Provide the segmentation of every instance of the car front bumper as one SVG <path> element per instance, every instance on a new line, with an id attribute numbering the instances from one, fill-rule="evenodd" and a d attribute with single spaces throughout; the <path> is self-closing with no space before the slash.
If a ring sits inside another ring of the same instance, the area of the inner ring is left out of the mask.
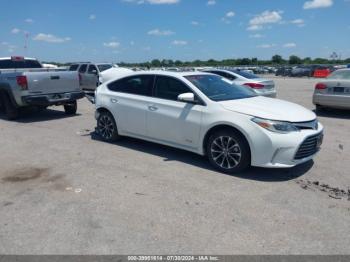
<path id="1" fill-rule="evenodd" d="M 82 98 L 85 96 L 84 92 L 68 92 L 70 93 L 66 93 L 48 94 L 44 95 L 26 96 L 22 98 L 23 102 L 27 105 L 40 106 L 61 105 L 76 101 L 77 100 Z"/>
<path id="2" fill-rule="evenodd" d="M 301 131 L 284 134 L 274 133 L 267 130 L 261 130 L 259 142 L 251 145 L 252 159 L 252 166 L 271 168 L 289 168 L 303 163 L 313 159 L 320 149 L 320 143 L 322 143 L 323 137 L 323 127 L 319 122 L 317 130 L 306 129 Z M 314 137 L 318 144 L 304 157 L 297 157 L 297 153 L 304 149 L 305 143 L 308 143 L 307 139 Z"/>
<path id="3" fill-rule="evenodd" d="M 340 95 L 328 94 L 318 93 L 314 93 L 313 98 L 313 104 L 318 105 L 330 107 L 334 108 L 345 109 L 350 109 L 350 95 Z"/>

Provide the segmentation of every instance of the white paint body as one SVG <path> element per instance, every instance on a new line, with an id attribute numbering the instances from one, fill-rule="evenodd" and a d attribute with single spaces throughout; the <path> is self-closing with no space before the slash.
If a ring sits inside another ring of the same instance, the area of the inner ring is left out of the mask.
<path id="1" fill-rule="evenodd" d="M 254 117 L 259 117 L 274 120 L 293 122 L 306 122 L 315 120 L 316 116 L 313 112 L 299 105 L 281 100 L 259 96 L 245 99 L 233 100 L 218 102 L 212 101 L 183 76 L 208 73 L 197 72 L 179 73 L 159 71 L 155 72 L 150 71 L 134 73 L 130 75 L 157 75 L 170 76 L 184 82 L 206 105 L 202 105 L 183 102 L 111 91 L 106 87 L 110 82 L 100 85 L 96 91 L 96 119 L 99 115 L 98 111 L 103 108 L 111 112 L 115 119 L 120 135 L 133 137 L 174 147 L 194 152 L 201 155 L 205 155 L 204 141 L 207 133 L 211 128 L 220 125 L 225 125 L 233 127 L 240 131 L 246 138 L 249 144 L 251 152 L 251 166 L 279 168 L 291 167 L 312 159 L 314 155 L 303 159 L 295 160 L 294 157 L 301 143 L 308 137 L 322 132 L 323 128 L 320 123 L 316 130 L 304 130 L 284 134 L 272 132 L 263 128 L 250 120 Z"/>

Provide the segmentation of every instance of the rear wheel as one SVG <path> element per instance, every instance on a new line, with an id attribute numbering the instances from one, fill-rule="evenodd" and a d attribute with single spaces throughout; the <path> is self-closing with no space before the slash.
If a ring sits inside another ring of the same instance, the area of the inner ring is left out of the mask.
<path id="1" fill-rule="evenodd" d="M 118 133 L 117 126 L 114 118 L 112 114 L 106 111 L 100 113 L 98 118 L 97 121 L 97 131 L 98 133 L 104 141 L 108 142 L 112 142 L 118 140 L 120 137 Z"/>
<path id="2" fill-rule="evenodd" d="M 237 173 L 242 171 L 250 166 L 250 149 L 248 144 L 246 140 L 242 135 L 237 132 L 233 130 L 228 129 L 224 129 L 214 133 L 210 137 L 208 141 L 206 151 L 210 162 L 214 167 L 222 172 L 227 173 Z"/>
<path id="3" fill-rule="evenodd" d="M 18 118 L 19 116 L 19 109 L 14 105 L 10 99 L 10 98 L 6 93 L 2 93 L 1 96 L 1 100 L 2 100 L 1 104 L 3 104 L 3 109 L 4 107 L 5 114 L 8 120 L 14 120 Z"/>
<path id="4" fill-rule="evenodd" d="M 64 105 L 64 109 L 66 114 L 68 115 L 72 115 L 76 114 L 77 110 L 77 103 L 75 100 L 74 102 Z"/>

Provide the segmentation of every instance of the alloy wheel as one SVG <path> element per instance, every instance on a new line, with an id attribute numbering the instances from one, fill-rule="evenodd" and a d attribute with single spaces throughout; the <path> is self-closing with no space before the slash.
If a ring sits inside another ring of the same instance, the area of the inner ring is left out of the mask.
<path id="1" fill-rule="evenodd" d="M 211 145 L 210 150 L 212 158 L 217 165 L 222 168 L 227 169 L 231 169 L 235 167 L 240 163 L 242 155 L 241 149 L 239 145 L 235 139 L 229 136 L 220 136 L 213 140 L 213 141 Z"/>
<path id="2" fill-rule="evenodd" d="M 113 121 L 109 115 L 103 115 L 99 118 L 98 125 L 98 129 L 99 133 L 104 139 L 108 140 L 112 138 L 114 133 L 115 129 Z"/>

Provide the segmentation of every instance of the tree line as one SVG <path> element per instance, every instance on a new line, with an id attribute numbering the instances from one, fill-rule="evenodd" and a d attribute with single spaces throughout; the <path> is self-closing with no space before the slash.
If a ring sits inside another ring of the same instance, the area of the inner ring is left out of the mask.
<path id="1" fill-rule="evenodd" d="M 228 59 L 220 60 L 210 59 L 205 61 L 203 60 L 186 61 L 166 59 L 161 60 L 157 59 L 154 59 L 151 61 L 140 63 L 129 63 L 121 62 L 117 65 L 128 67 L 185 67 L 218 66 L 248 66 L 271 65 L 288 65 L 311 64 L 350 64 L 350 57 L 344 60 L 336 59 L 316 58 L 312 59 L 311 57 L 301 58 L 292 54 L 289 59 L 285 59 L 280 55 L 275 55 L 269 60 L 260 60 L 256 58 L 250 58 Z"/>
<path id="2" fill-rule="evenodd" d="M 295 55 L 291 55 L 288 59 L 284 59 L 281 55 L 276 54 L 269 60 L 261 60 L 257 58 L 242 58 L 234 59 L 214 60 L 216 59 L 202 60 L 186 61 L 166 59 L 161 60 L 159 59 L 154 59 L 150 61 L 137 63 L 130 63 L 124 62 L 116 63 L 120 66 L 125 67 L 187 67 L 219 66 L 221 67 L 232 66 L 251 66 L 272 65 L 276 66 L 280 65 L 319 64 L 324 64 L 328 65 L 335 64 L 350 64 L 350 58 L 342 60 L 338 59 L 314 58 L 309 57 L 301 58 Z M 60 66 L 67 66 L 73 63 L 42 62 L 45 63 L 54 64 Z"/>

